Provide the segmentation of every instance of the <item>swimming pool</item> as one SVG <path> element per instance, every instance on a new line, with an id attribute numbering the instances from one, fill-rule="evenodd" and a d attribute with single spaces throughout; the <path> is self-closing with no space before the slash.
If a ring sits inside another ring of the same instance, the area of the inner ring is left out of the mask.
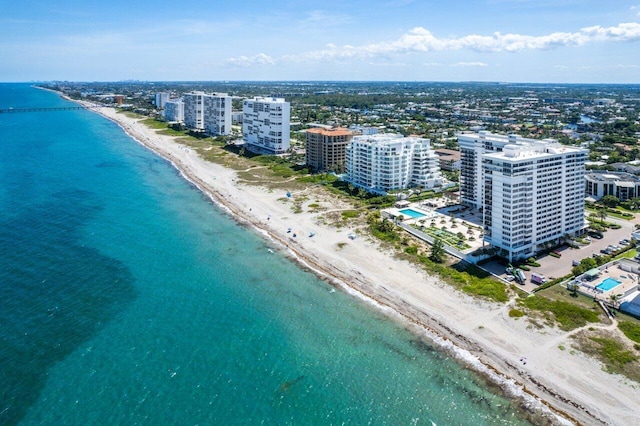
<path id="1" fill-rule="evenodd" d="M 603 291 L 608 291 L 616 287 L 621 284 L 621 281 L 609 277 L 604 280 L 598 285 L 597 284 L 596 288 Z"/>
<path id="2" fill-rule="evenodd" d="M 398 211 L 404 215 L 408 216 L 411 218 L 417 218 L 424 217 L 427 215 L 410 208 L 406 208 Z"/>

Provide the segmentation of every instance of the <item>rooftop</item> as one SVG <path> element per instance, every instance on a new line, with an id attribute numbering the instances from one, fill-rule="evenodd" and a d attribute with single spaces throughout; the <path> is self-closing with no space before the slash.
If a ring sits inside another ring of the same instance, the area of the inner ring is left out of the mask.
<path id="1" fill-rule="evenodd" d="M 348 136 L 353 135 L 353 132 L 345 128 L 328 128 L 330 129 L 317 127 L 315 128 L 311 128 L 306 130 L 307 134 L 308 133 L 320 134 L 326 136 Z"/>

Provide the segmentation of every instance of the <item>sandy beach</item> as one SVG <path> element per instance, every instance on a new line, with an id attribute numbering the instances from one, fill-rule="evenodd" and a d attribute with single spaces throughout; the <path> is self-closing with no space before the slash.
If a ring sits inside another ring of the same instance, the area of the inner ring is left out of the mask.
<path id="1" fill-rule="evenodd" d="M 507 314 L 512 306 L 483 302 L 455 290 L 410 264 L 382 251 L 375 242 L 361 235 L 352 241 L 348 236 L 352 230 L 325 225 L 321 217 L 323 213 L 304 208 L 302 213 L 294 213 L 290 203 L 281 201 L 285 193 L 242 184 L 236 178 L 236 172 L 203 159 L 192 149 L 176 142 L 174 137 L 160 135 L 137 120 L 118 113 L 112 108 L 97 108 L 93 110 L 116 122 L 136 140 L 174 164 L 182 174 L 223 207 L 239 222 L 254 228 L 272 242 L 273 248 L 282 251 L 344 291 L 348 292 L 399 320 L 415 331 L 430 338 L 462 362 L 498 383 L 511 397 L 521 400 L 523 406 L 542 413 L 553 423 L 640 425 L 638 405 L 640 398 L 640 385 L 623 377 L 604 372 L 599 362 L 578 351 L 562 350 L 560 346 L 571 347 L 570 334 L 557 329 L 531 327 L 526 318 L 514 319 Z M 330 209 L 348 208 L 328 195 L 324 197 L 314 194 L 306 203 L 318 203 Z M 292 199 L 300 195 L 292 192 Z"/>

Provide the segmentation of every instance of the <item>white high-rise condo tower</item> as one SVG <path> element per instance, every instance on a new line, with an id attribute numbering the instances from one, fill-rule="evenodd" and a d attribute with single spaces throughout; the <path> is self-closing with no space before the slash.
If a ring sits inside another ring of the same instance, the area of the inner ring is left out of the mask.
<path id="1" fill-rule="evenodd" d="M 427 189 L 444 186 L 446 182 L 440 171 L 438 155 L 432 150 L 428 139 L 413 137 L 406 137 L 396 134 L 369 135 L 355 136 L 347 147 L 346 154 L 346 160 L 347 180 L 355 186 L 373 193 L 385 193 L 391 190 L 413 187 L 420 187 Z"/>
<path id="2" fill-rule="evenodd" d="M 584 208 L 585 186 L 585 162 L 589 151 L 585 149 L 565 146 L 552 139 L 538 140 L 522 138 L 514 135 L 506 136 L 482 132 L 478 134 L 462 134 L 458 136 L 462 159 L 461 182 L 461 202 L 482 211 L 484 230 L 484 239 L 502 255 L 510 260 L 529 257 L 561 242 L 563 237 L 577 234 L 585 229 Z"/>
<path id="3" fill-rule="evenodd" d="M 243 138 L 251 150 L 261 152 L 272 154 L 279 154 L 284 153 L 290 148 L 290 104 L 282 98 L 274 98 L 256 97 L 252 99 L 247 99 L 243 101 Z"/>

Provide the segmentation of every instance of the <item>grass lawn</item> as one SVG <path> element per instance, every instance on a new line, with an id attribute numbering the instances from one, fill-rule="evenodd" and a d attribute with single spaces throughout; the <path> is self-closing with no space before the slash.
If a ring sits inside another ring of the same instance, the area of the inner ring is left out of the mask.
<path id="1" fill-rule="evenodd" d="M 547 321 L 552 321 L 558 323 L 559 328 L 563 330 L 568 331 L 584 326 L 589 322 L 594 323 L 600 322 L 601 317 L 600 310 L 595 303 L 592 302 L 589 308 L 582 307 L 576 304 L 572 301 L 567 301 L 558 299 L 554 299 L 543 296 L 540 292 L 533 296 L 518 300 L 519 305 L 534 311 L 538 311 Z"/>

